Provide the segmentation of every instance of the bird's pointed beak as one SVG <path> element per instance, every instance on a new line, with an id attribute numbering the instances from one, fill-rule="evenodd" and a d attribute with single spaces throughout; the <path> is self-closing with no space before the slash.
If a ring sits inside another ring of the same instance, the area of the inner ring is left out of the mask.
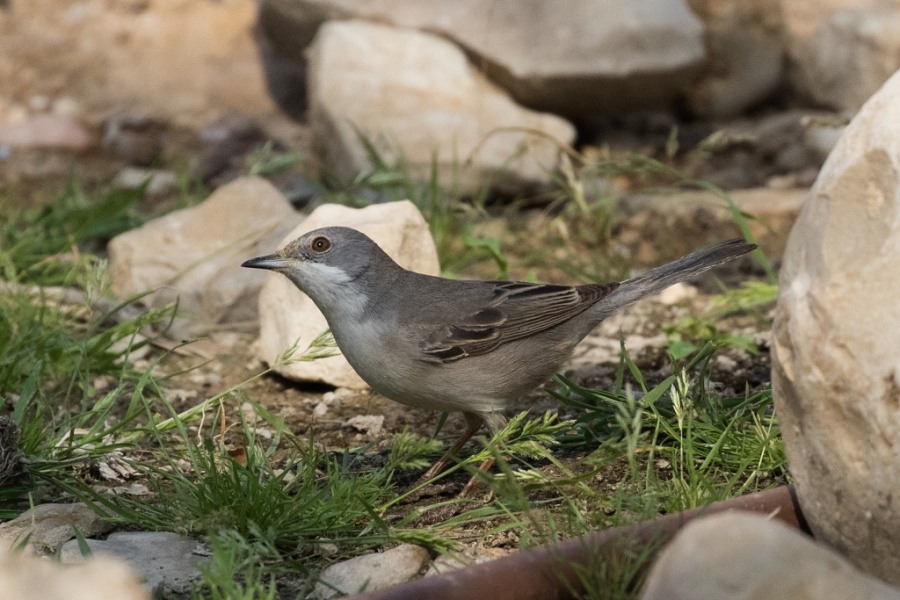
<path id="1" fill-rule="evenodd" d="M 262 269 L 275 270 L 287 267 L 289 263 L 288 260 L 276 254 L 273 254 L 265 256 L 249 259 L 241 264 L 241 267 Z"/>

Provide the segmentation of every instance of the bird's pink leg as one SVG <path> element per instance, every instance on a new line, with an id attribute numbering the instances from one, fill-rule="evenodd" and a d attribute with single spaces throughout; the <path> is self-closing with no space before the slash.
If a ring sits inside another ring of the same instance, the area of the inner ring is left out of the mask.
<path id="1" fill-rule="evenodd" d="M 484 418 L 478 414 L 472 413 L 463 413 L 467 423 L 467 429 L 454 444 L 420 479 L 420 481 L 430 480 L 444 470 L 452 459 L 480 428 L 484 422 Z"/>

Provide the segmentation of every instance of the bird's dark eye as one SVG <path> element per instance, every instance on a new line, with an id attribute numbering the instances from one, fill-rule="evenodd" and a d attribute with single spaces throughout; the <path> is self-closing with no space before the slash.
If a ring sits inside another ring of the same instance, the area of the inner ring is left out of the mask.
<path id="1" fill-rule="evenodd" d="M 313 239 L 310 246 L 313 251 L 317 253 L 322 253 L 328 250 L 331 246 L 331 242 L 325 237 L 321 236 Z"/>

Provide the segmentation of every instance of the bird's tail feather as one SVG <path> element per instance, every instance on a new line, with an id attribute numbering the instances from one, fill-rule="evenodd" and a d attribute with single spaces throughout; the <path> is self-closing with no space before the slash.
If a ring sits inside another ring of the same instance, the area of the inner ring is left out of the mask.
<path id="1" fill-rule="evenodd" d="M 622 282 L 619 287 L 602 302 L 602 308 L 605 316 L 644 297 L 658 292 L 674 284 L 704 272 L 711 268 L 752 251 L 758 246 L 746 242 L 742 239 L 734 239 L 706 249 L 700 250 L 669 263 L 650 270 L 634 278 Z"/>

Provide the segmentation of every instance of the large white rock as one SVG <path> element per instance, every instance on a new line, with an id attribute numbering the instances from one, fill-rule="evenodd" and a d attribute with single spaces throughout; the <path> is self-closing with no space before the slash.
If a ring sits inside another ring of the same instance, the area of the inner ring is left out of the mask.
<path id="1" fill-rule="evenodd" d="M 116 237 L 109 243 L 109 260 L 114 292 L 121 298 L 150 291 L 143 301 L 156 308 L 178 300 L 179 314 L 167 334 L 174 338 L 188 338 L 203 334 L 225 322 L 236 326 L 255 324 L 257 316 L 255 299 L 265 278 L 265 273 L 239 267 L 241 261 L 261 253 L 299 223 L 302 218 L 273 186 L 263 179 L 246 177 L 218 189 L 205 201 L 197 206 L 171 213 Z"/>
<path id="2" fill-rule="evenodd" d="M 338 225 L 354 228 L 369 236 L 390 256 L 403 267 L 418 272 L 433 275 L 440 274 L 437 252 L 427 224 L 418 209 L 409 201 L 373 205 L 360 209 L 331 204 L 322 205 L 280 242 L 279 248 L 305 233 L 321 227 Z M 313 339 L 328 328 L 325 318 L 310 299 L 281 274 L 270 273 L 259 294 L 260 338 L 256 346 L 258 358 L 269 364 L 276 364 L 276 359 L 296 342 L 300 351 L 305 350 Z M 341 355 L 307 362 L 297 361 L 281 365 L 276 368 L 277 373 L 294 380 L 320 382 L 340 387 L 362 388 L 367 387 Z M 274 246 L 264 250 L 264 254 L 272 253 Z"/>
<path id="3" fill-rule="evenodd" d="M 33 97 L 60 98 L 61 91 L 83 109 L 83 117 L 93 125 L 126 111 L 192 129 L 235 112 L 258 118 L 268 124 L 285 122 L 269 91 L 285 93 L 279 82 L 267 77 L 266 68 L 272 67 L 256 40 L 257 3 L 253 0 L 229 0 L 225 2 L 201 2 L 190 0 L 156 0 L 136 3 L 99 0 L 29 0 L 3 3 L 0 14 L 0 97 L 23 104 Z"/>
<path id="4" fill-rule="evenodd" d="M 826 161 L 790 236 L 780 276 L 780 292 L 773 329 L 773 391 L 791 469 L 803 510 L 817 538 L 847 554 L 856 565 L 893 583 L 900 583 L 900 351 L 896 340 L 900 327 L 900 84 L 900 74 L 896 74 L 862 107 Z"/>
<path id="5" fill-rule="evenodd" d="M 697 520 L 686 526 L 662 553 L 650 573 L 641 600 L 847 600 L 851 599 L 882 600 L 900 600 L 900 591 L 858 571 L 838 555 L 799 532 L 758 514 L 738 512 L 729 512 Z"/>
<path id="6" fill-rule="evenodd" d="M 402 155 L 411 167 L 427 177 L 435 157 L 445 186 L 457 181 L 465 190 L 489 182 L 512 185 L 547 181 L 558 160 L 559 143 L 570 144 L 576 136 L 573 126 L 557 116 L 533 112 L 516 105 L 508 96 L 474 69 L 461 49 L 438 36 L 407 29 L 354 21 L 323 24 L 309 52 L 309 85 L 310 121 L 317 137 L 324 145 L 329 166 L 344 180 L 352 180 L 361 172 L 371 170 L 371 163 L 360 133 L 373 142 L 387 163 Z"/>
<path id="7" fill-rule="evenodd" d="M 783 3 L 785 10 L 792 83 L 802 92 L 818 104 L 838 110 L 856 111 L 900 66 L 900 3 L 895 0 L 796 0 Z"/>
<path id="8" fill-rule="evenodd" d="M 519 0 L 458 0 L 451 2 L 436 0 L 263 0 L 260 21 L 282 50 L 295 53 L 317 26 L 328 19 L 364 19 L 432 32 L 453 41 L 475 57 L 474 62 L 524 106 L 569 115 L 596 115 L 605 111 L 666 106 L 689 80 L 705 59 L 703 25 L 682 0 L 563 0 L 523 2 Z"/>

